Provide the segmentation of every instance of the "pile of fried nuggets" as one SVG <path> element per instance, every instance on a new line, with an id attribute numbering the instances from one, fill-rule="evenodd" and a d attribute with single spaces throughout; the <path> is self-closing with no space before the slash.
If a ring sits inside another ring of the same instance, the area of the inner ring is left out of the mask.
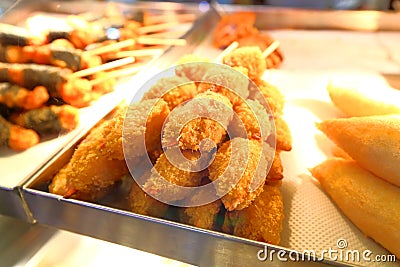
<path id="1" fill-rule="evenodd" d="M 283 173 L 280 152 L 291 150 L 291 137 L 288 127 L 282 117 L 284 100 L 279 90 L 261 79 L 267 66 L 258 47 L 241 47 L 224 57 L 223 65 L 206 63 L 210 60 L 191 55 L 184 56 L 175 68 L 175 76 L 162 78 L 145 93 L 140 102 L 120 107 L 113 116 L 94 128 L 78 146 L 71 159 L 54 177 L 49 187 L 50 192 L 72 198 L 95 202 L 109 193 L 113 186 L 129 173 L 128 166 L 143 166 L 142 162 L 151 160 L 152 169 L 145 170 L 140 179 L 145 183 L 140 185 L 133 181 L 128 199 L 133 212 L 165 219 L 168 209 L 177 209 L 180 222 L 202 228 L 220 231 L 250 239 L 275 244 L 279 244 L 283 218 L 283 201 L 280 189 Z M 214 201 L 205 205 L 177 208 L 156 200 L 167 196 L 169 202 L 186 200 L 188 204 L 204 197 L 208 194 L 220 196 Z M 167 182 L 184 187 L 198 187 L 218 180 L 218 186 L 214 186 L 215 192 L 200 192 L 189 196 L 186 191 L 171 192 Z M 189 170 L 173 165 L 165 152 L 173 148 L 178 149 L 186 160 L 184 164 Z M 238 177 L 233 186 L 224 182 L 232 177 Z M 254 180 L 259 187 L 253 188 Z M 200 114 L 197 118 L 193 113 Z M 151 192 L 151 196 L 144 192 Z"/>

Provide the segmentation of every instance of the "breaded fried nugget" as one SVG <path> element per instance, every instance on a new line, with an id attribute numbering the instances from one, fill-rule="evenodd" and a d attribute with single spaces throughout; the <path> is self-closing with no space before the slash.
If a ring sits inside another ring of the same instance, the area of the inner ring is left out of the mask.
<path id="1" fill-rule="evenodd" d="M 179 148 L 184 149 L 197 150 L 201 149 L 209 152 L 224 140 L 226 133 L 226 129 L 232 119 L 233 115 L 232 105 L 226 97 L 217 93 L 208 90 L 207 92 L 197 95 L 194 99 L 183 106 L 178 107 L 172 111 L 164 128 L 163 138 L 162 142 L 164 147 L 168 147 L 178 142 Z M 209 139 L 201 145 L 201 141 Z"/>
<path id="2" fill-rule="evenodd" d="M 124 129 L 124 145 L 126 158 L 129 160 L 145 155 L 146 151 L 153 161 L 162 153 L 161 142 L 161 131 L 164 122 L 169 113 L 168 104 L 162 99 L 152 99 L 150 100 L 146 100 L 130 105 L 126 114 Z"/>
<path id="3" fill-rule="evenodd" d="M 249 87 L 250 94 L 249 95 L 249 99 L 256 100 L 264 106 L 266 101 L 269 107 L 274 116 L 280 116 L 283 114 L 283 110 L 285 102 L 285 100 L 282 94 L 278 88 L 271 84 L 263 80 L 255 80 L 255 84 L 251 84 Z"/>
<path id="4" fill-rule="evenodd" d="M 122 134 L 123 120 L 125 113 L 126 107 L 122 107 L 112 119 L 106 121 L 89 133 L 89 134 L 78 146 L 68 164 L 57 173 L 49 187 L 49 191 L 53 193 L 62 195 L 66 197 L 78 198 L 83 200 L 94 201 L 105 195 L 114 184 L 122 178 L 120 177 L 128 172 L 124 159 L 122 144 Z"/>
<path id="5" fill-rule="evenodd" d="M 257 46 L 263 51 L 269 47 L 274 41 L 274 39 L 267 33 L 257 33 L 257 34 L 245 36 L 237 40 L 239 44 L 239 47 L 250 46 Z M 275 51 L 270 54 L 265 60 L 266 62 L 266 66 L 268 69 L 273 68 L 278 68 L 284 60 L 284 56 L 281 49 L 278 47 Z"/>
<path id="6" fill-rule="evenodd" d="M 281 151 L 276 149 L 275 154 L 271 167 L 267 175 L 266 179 L 266 183 L 269 185 L 273 185 L 277 186 L 281 185 L 281 182 L 284 177 L 283 174 L 283 167 L 280 155 Z"/>
<path id="7" fill-rule="evenodd" d="M 202 79 L 203 82 L 199 83 L 198 88 L 198 92 L 204 92 L 210 90 L 216 92 L 225 96 L 229 99 L 233 106 L 239 103 L 244 99 L 248 99 L 247 98 L 249 94 L 248 86 L 249 82 L 246 69 L 240 66 L 235 66 L 234 68 L 230 68 L 226 66 L 214 65 L 213 67 L 209 68 L 205 74 Z"/>
<path id="8" fill-rule="evenodd" d="M 129 198 L 130 207 L 132 212 L 140 214 L 154 217 L 163 218 L 168 210 L 168 205 L 159 201 L 148 195 L 141 189 L 135 181 L 133 181 L 130 189 Z M 144 175 L 150 176 L 150 172 L 147 172 Z"/>
<path id="9" fill-rule="evenodd" d="M 194 82 L 185 77 L 173 76 L 159 79 L 156 84 L 151 87 L 143 96 L 142 100 L 155 99 L 163 98 L 167 102 L 170 109 L 171 110 L 180 104 L 194 97 L 197 93 L 197 88 Z"/>
<path id="10" fill-rule="evenodd" d="M 275 124 L 276 136 L 276 148 L 277 150 L 290 151 L 292 148 L 292 138 L 290 130 L 287 124 L 283 119 L 282 117 L 278 117 L 274 119 Z"/>
<path id="11" fill-rule="evenodd" d="M 278 187 L 265 185 L 263 191 L 250 206 L 242 210 L 229 212 L 226 213 L 223 229 L 226 232 L 238 236 L 275 245 L 279 244 L 280 240 L 280 235 L 282 228 L 282 224 L 284 216 L 283 209 L 284 209 L 282 195 Z"/>
<path id="12" fill-rule="evenodd" d="M 201 228 L 211 230 L 215 227 L 216 219 L 217 221 L 217 216 L 220 211 L 222 206 L 222 202 L 218 198 L 218 200 L 212 202 L 208 204 L 200 206 L 189 207 L 180 209 L 179 213 L 180 221 L 187 224 L 195 226 Z M 214 196 L 216 192 L 200 191 L 191 197 L 191 201 L 195 203 L 205 198 Z"/>
<path id="13" fill-rule="evenodd" d="M 221 196 L 221 200 L 228 211 L 244 209 L 261 193 L 265 180 L 268 163 L 272 161 L 272 157 L 270 152 L 271 148 L 267 147 L 267 145 L 258 140 L 249 140 L 242 138 L 235 138 L 226 142 L 219 148 L 213 161 L 209 167 L 209 179 L 215 182 L 218 178 L 218 183 L 215 184 L 217 194 Z"/>
<path id="14" fill-rule="evenodd" d="M 229 126 L 230 132 L 236 137 L 241 137 L 245 138 L 246 136 L 250 139 L 262 140 L 266 140 L 270 134 L 272 127 L 270 122 L 269 117 L 265 109 L 259 102 L 251 100 L 241 101 L 241 104 L 234 106 L 234 111 L 236 115 Z M 248 134 L 243 137 L 243 133 Z"/>
<path id="15" fill-rule="evenodd" d="M 188 191 L 181 190 L 171 185 L 176 185 L 184 187 L 194 187 L 199 186 L 204 175 L 206 175 L 204 172 L 198 171 L 200 153 L 189 151 L 182 151 L 183 156 L 188 160 L 171 162 L 171 159 L 167 157 L 165 153 L 161 154 L 153 168 L 152 168 L 150 177 L 144 184 L 144 188 L 146 192 L 151 192 L 151 195 L 163 201 L 174 201 L 181 200 L 188 197 Z M 171 157 L 178 156 L 173 154 Z"/>
<path id="16" fill-rule="evenodd" d="M 182 77 L 186 77 L 191 80 L 194 81 L 201 81 L 202 78 L 207 71 L 210 66 L 212 66 L 211 61 L 210 59 L 203 57 L 198 56 L 196 55 L 189 54 L 184 56 L 177 62 L 177 66 L 175 67 L 175 71 L 176 75 Z"/>
<path id="17" fill-rule="evenodd" d="M 262 52 L 260 48 L 255 46 L 251 46 L 247 47 L 241 47 L 236 49 L 229 54 L 223 58 L 223 63 L 229 66 L 233 67 L 237 66 L 241 66 L 248 69 L 248 77 L 252 80 L 262 79 L 260 78 L 264 73 L 266 69 L 266 62 L 262 56 Z"/>

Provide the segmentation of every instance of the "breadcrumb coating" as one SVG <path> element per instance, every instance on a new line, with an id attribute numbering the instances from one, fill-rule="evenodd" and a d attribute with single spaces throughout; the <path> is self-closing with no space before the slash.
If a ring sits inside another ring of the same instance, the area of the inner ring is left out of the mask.
<path id="1" fill-rule="evenodd" d="M 163 146 L 168 147 L 176 143 L 183 149 L 199 150 L 200 148 L 205 151 L 211 151 L 224 140 L 226 133 L 226 129 L 232 119 L 233 115 L 232 106 L 227 98 L 222 95 L 211 91 L 206 92 L 198 95 L 184 106 L 177 107 L 170 115 L 164 128 L 163 141 Z M 209 140 L 201 145 L 202 140 Z"/>
<path id="2" fill-rule="evenodd" d="M 192 81 L 201 81 L 204 75 L 207 71 L 210 66 L 212 66 L 211 61 L 210 59 L 191 54 L 190 54 L 183 56 L 177 63 L 175 70 L 176 75 L 182 77 L 186 77 Z"/>
<path id="3" fill-rule="evenodd" d="M 200 157 L 200 153 L 189 151 L 181 151 L 187 160 L 183 161 L 176 161 L 179 166 L 175 166 L 166 155 L 165 153 L 161 154 L 153 168 L 152 167 L 150 178 L 145 182 L 144 186 L 145 192 L 151 192 L 150 194 L 158 199 L 168 201 L 174 201 L 181 200 L 188 197 L 188 191 L 180 190 L 172 185 L 177 185 L 183 187 L 196 187 L 200 185 L 202 179 L 205 175 L 205 172 L 197 171 L 199 162 L 197 161 Z M 170 155 L 173 157 L 177 155 Z"/>
<path id="4" fill-rule="evenodd" d="M 262 141 L 256 140 L 239 138 L 235 138 L 226 142 L 219 148 L 213 161 L 209 167 L 210 180 L 214 181 L 218 180 L 218 184 L 216 184 L 216 190 L 218 195 L 222 196 L 221 200 L 228 211 L 245 208 L 261 193 L 262 189 L 257 189 L 262 187 L 265 181 L 266 173 L 268 162 L 272 162 L 272 156 L 268 161 L 266 150 L 266 145 L 262 145 Z M 254 187 L 258 185 L 260 187 Z"/>
<path id="5" fill-rule="evenodd" d="M 229 126 L 230 132 L 236 137 L 240 137 L 259 140 L 266 140 L 272 131 L 272 127 L 270 122 L 269 117 L 265 109 L 261 104 L 256 101 L 250 100 L 246 100 L 235 106 L 234 109 L 236 115 Z M 246 135 L 242 136 L 244 132 Z"/>
<path id="6" fill-rule="evenodd" d="M 263 80 L 256 80 L 252 86 L 249 86 L 249 92 L 250 90 L 249 99 L 256 100 L 264 106 L 268 104 L 269 108 L 274 116 L 282 116 L 283 112 L 285 100 L 282 94 L 278 88 L 271 84 Z"/>
<path id="7" fill-rule="evenodd" d="M 264 73 L 266 69 L 266 62 L 262 56 L 262 52 L 260 48 L 255 46 L 250 46 L 248 47 L 241 47 L 236 49 L 229 54 L 223 58 L 223 63 L 229 66 L 233 67 L 237 66 L 241 66 L 248 69 L 248 77 L 252 80 L 260 79 Z"/>
<path id="8" fill-rule="evenodd" d="M 197 88 L 194 82 L 185 77 L 173 76 L 159 79 L 155 85 L 154 85 L 143 95 L 142 100 L 155 99 L 163 98 L 167 102 L 170 109 L 171 110 L 182 103 L 194 97 L 198 93 Z"/>
<path id="9" fill-rule="evenodd" d="M 152 99 L 150 100 L 146 100 L 130 105 L 126 114 L 123 137 L 124 141 L 125 156 L 130 160 L 145 155 L 147 153 L 153 161 L 162 153 L 161 140 L 161 130 L 169 112 L 168 104 L 162 99 Z"/>
<path id="10" fill-rule="evenodd" d="M 278 187 L 265 185 L 263 191 L 250 206 L 242 210 L 229 212 L 225 213 L 225 219 L 223 229 L 226 232 L 238 236 L 275 245 L 279 244 L 280 240 L 280 235 L 282 228 L 282 224 L 284 216 L 283 209 L 283 200 L 282 195 Z"/>
<path id="11" fill-rule="evenodd" d="M 129 195 L 129 199 L 130 207 L 132 212 L 144 215 L 160 218 L 164 217 L 168 209 L 168 205 L 157 200 L 150 196 L 146 194 L 138 184 L 133 180 L 130 190 Z M 143 175 L 149 176 L 151 172 L 147 172 Z"/>

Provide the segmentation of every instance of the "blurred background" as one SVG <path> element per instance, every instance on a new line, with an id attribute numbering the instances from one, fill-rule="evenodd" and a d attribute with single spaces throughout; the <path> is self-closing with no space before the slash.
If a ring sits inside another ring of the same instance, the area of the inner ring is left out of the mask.
<path id="1" fill-rule="evenodd" d="M 221 4 L 230 4 L 253 5 L 264 5 L 299 8 L 320 9 L 354 10 L 400 10 L 400 0 L 317 0 L 319 1 L 311 0 L 215 0 Z M 0 15 L 4 13 L 16 3 L 21 0 L 0 0 Z M 137 1 L 135 0 L 116 0 L 113 2 L 121 2 L 132 3 Z M 177 0 L 174 2 L 199 2 L 202 0 L 195 0 L 191 1 L 183 0 Z M 94 0 L 97 1 L 105 1 L 103 0 Z M 89 1 L 91 0 L 84 0 Z"/>

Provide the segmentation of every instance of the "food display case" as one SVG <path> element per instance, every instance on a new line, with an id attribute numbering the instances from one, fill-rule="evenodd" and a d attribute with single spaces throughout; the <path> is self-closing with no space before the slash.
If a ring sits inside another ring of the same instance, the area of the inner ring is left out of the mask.
<path id="1" fill-rule="evenodd" d="M 91 106 L 82 111 L 83 126 L 57 139 L 50 144 L 41 144 L 29 152 L 29 156 L 17 160 L 30 162 L 22 174 L 14 171 L 12 155 L 4 155 L 0 161 L 11 168 L 5 174 L 12 176 L 4 181 L 12 180 L 12 184 L 0 182 L 0 213 L 35 223 L 92 237 L 198 266 L 261 266 L 265 264 L 276 266 L 287 264 L 291 266 L 378 266 L 379 262 L 358 261 L 346 259 L 318 258 L 321 252 L 328 249 L 343 251 L 369 251 L 374 255 L 390 255 L 390 252 L 363 234 L 340 210 L 324 192 L 316 180 L 312 178 L 309 169 L 331 156 L 331 142 L 321 134 L 315 126 L 315 122 L 335 117 L 343 117 L 342 113 L 333 106 L 326 91 L 327 85 L 333 83 L 353 87 L 389 87 L 386 77 L 396 77 L 396 73 L 400 73 L 400 53 L 398 49 L 400 25 L 396 22 L 400 19 L 399 13 L 379 11 L 311 10 L 258 6 L 218 5 L 138 2 L 130 5 L 121 4 L 124 10 L 137 11 L 155 9 L 161 12 L 196 13 L 196 20 L 185 28 L 181 38 L 186 39 L 186 45 L 181 47 L 170 47 L 151 61 L 139 73 L 120 82 L 114 92 L 104 96 Z M 124 99 L 128 101 L 156 74 L 173 65 L 186 53 L 215 59 L 222 51 L 213 46 L 213 30 L 223 15 L 234 13 L 239 11 L 250 11 L 256 14 L 255 26 L 262 32 L 267 32 L 275 39 L 280 41 L 280 48 L 286 57 L 280 69 L 267 69 L 262 78 L 281 89 L 286 102 L 283 116 L 289 126 L 293 140 L 293 151 L 281 153 L 284 169 L 284 177 L 281 189 L 284 202 L 284 219 L 279 246 L 183 224 L 174 219 L 161 219 L 131 212 L 126 198 L 132 179 L 128 176 L 106 197 L 95 203 L 74 199 L 53 194 L 48 191 L 48 185 L 56 173 L 68 162 L 79 143 L 95 125 Z M 98 2 L 41 2 L 35 5 L 22 2 L 3 18 L 4 22 L 15 24 L 36 12 L 61 13 L 79 13 L 104 9 L 105 4 Z M 290 258 L 285 261 L 260 261 L 260 252 L 279 252 L 307 258 L 309 250 L 317 252 L 316 257 L 303 261 Z M 387 266 L 397 266 L 393 259 Z M 37 153 L 44 157 L 38 161 Z"/>

